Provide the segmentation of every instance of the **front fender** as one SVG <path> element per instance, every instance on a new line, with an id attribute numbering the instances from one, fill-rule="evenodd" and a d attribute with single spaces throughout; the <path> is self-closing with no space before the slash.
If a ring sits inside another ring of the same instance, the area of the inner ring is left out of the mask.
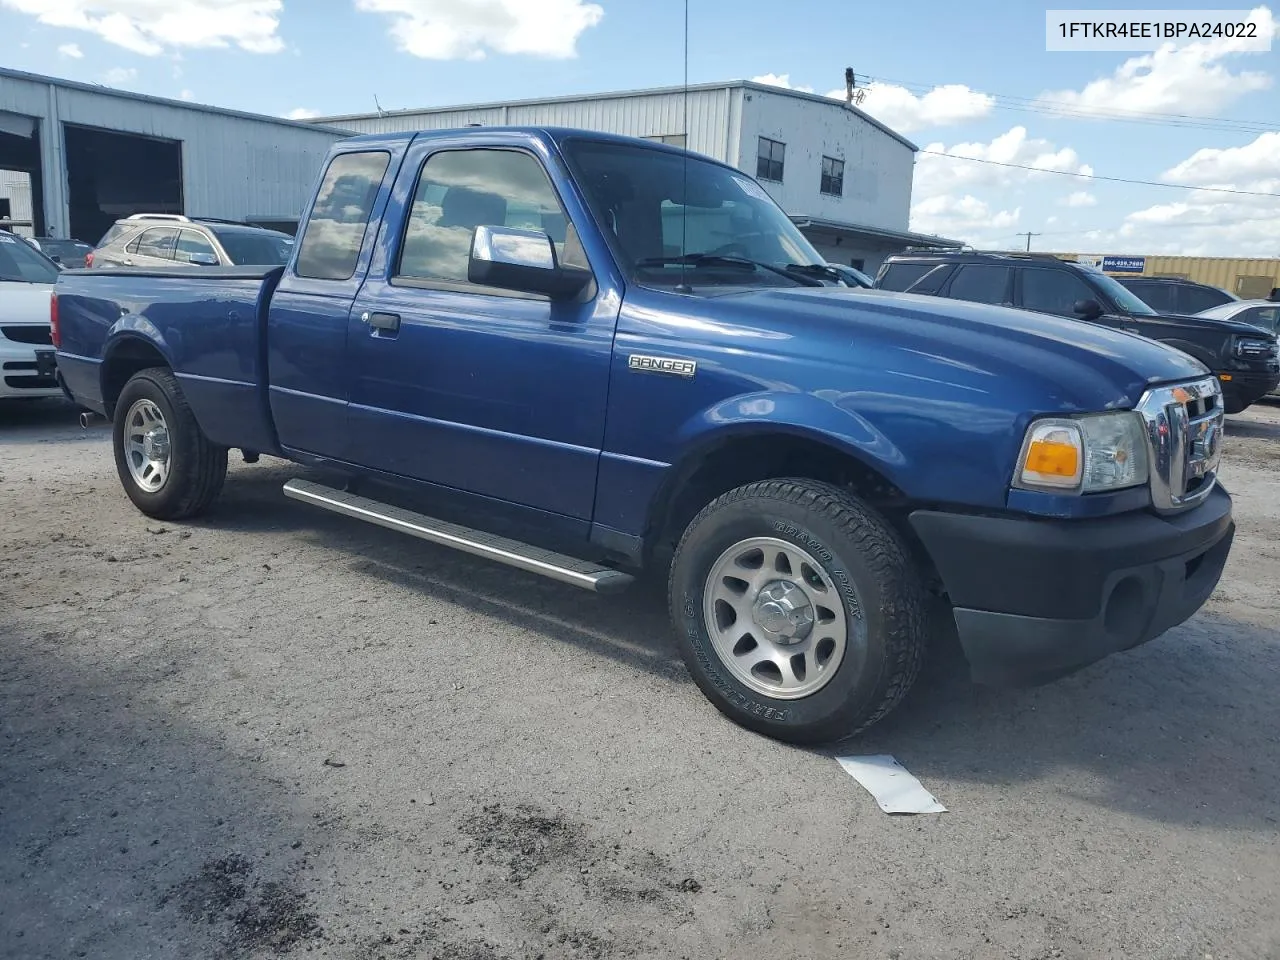
<path id="1" fill-rule="evenodd" d="M 820 391 L 813 393 L 782 391 L 762 391 L 727 399 L 689 419 L 678 432 L 679 463 L 719 445 L 755 435 L 784 433 L 824 444 L 852 456 L 896 485 L 910 465 L 906 452 L 850 405 L 854 395 L 840 391 Z"/>

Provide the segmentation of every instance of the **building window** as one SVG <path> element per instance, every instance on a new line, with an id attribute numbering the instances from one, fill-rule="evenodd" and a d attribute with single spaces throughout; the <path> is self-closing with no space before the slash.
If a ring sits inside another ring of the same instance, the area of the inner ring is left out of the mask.
<path id="1" fill-rule="evenodd" d="M 844 161 L 824 155 L 822 159 L 820 192 L 832 196 L 843 196 L 843 186 Z"/>
<path id="2" fill-rule="evenodd" d="M 783 182 L 785 151 L 785 144 L 765 137 L 760 137 L 758 141 L 757 179 Z"/>
<path id="3" fill-rule="evenodd" d="M 686 134 L 671 134 L 667 135 L 646 136 L 643 139 L 684 148 L 686 145 Z"/>

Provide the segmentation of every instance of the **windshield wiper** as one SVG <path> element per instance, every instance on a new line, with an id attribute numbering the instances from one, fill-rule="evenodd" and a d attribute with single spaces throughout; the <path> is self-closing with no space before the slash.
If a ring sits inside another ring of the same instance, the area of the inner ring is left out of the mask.
<path id="1" fill-rule="evenodd" d="M 737 256 L 692 253 L 680 256 L 643 258 L 635 264 L 640 267 L 679 264 L 696 266 L 734 266 L 760 269 L 777 274 L 799 284 L 809 286 L 825 286 L 822 282 L 813 277 L 800 273 L 794 273 L 789 269 L 765 262 Z M 799 265 L 788 265 L 792 267 Z"/>

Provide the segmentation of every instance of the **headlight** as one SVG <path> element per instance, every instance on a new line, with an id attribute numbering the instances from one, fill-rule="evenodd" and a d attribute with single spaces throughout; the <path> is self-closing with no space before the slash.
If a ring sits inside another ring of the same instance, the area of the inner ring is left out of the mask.
<path id="1" fill-rule="evenodd" d="M 1243 359 L 1251 359 L 1269 357 L 1276 353 L 1276 342 L 1257 338 L 1236 338 L 1234 345 L 1234 353 L 1236 357 Z"/>
<path id="2" fill-rule="evenodd" d="M 1143 418 L 1134 410 L 1069 418 L 1050 418 L 1034 421 L 1027 430 L 1013 484 L 1017 488 L 1066 493 L 1091 493 L 1115 490 L 1145 484 L 1148 479 L 1147 446 Z"/>

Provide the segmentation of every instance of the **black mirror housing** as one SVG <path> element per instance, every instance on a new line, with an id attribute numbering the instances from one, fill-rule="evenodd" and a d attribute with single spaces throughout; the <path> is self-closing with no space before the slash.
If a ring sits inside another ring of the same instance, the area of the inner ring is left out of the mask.
<path id="1" fill-rule="evenodd" d="M 1085 299 L 1074 302 L 1072 312 L 1083 319 L 1091 320 L 1101 316 L 1104 312 L 1102 306 L 1095 299 Z"/>

